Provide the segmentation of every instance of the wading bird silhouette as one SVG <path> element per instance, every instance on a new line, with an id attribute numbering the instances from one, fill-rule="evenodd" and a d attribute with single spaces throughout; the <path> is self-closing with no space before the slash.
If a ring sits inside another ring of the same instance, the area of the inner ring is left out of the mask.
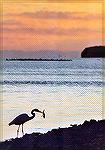
<path id="1" fill-rule="evenodd" d="M 30 118 L 26 113 L 22 114 L 21 114 L 14 119 L 14 120 L 9 123 L 9 126 L 14 124 L 15 125 L 19 125 L 18 129 L 17 130 L 17 137 L 18 137 L 20 125 L 22 125 L 22 133 L 24 136 L 23 125 L 24 123 L 34 118 L 35 116 L 35 112 L 38 112 L 43 114 L 42 117 L 45 118 L 45 111 L 44 113 L 45 110 L 42 111 L 44 112 L 42 112 L 37 109 L 33 109 L 31 112 L 32 116 Z"/>

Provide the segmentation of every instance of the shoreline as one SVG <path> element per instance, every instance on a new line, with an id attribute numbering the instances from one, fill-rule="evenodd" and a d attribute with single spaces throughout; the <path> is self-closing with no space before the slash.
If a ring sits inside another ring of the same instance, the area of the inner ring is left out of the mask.
<path id="1" fill-rule="evenodd" d="M 78 150 L 94 150 L 92 149 L 99 150 L 104 150 L 105 148 L 105 120 L 98 120 L 100 121 L 93 120 L 89 120 L 91 121 L 86 121 L 81 125 L 82 124 L 78 125 L 74 124 L 67 128 L 63 128 L 53 129 L 52 130 L 47 132 L 48 133 L 39 133 L 25 134 L 23 137 L 19 138 L 12 139 L 1 142 L 0 143 L 0 150 L 14 150 L 12 149 L 19 150 L 24 150 L 22 149 L 29 150 L 43 150 L 47 149 L 56 150 Z"/>

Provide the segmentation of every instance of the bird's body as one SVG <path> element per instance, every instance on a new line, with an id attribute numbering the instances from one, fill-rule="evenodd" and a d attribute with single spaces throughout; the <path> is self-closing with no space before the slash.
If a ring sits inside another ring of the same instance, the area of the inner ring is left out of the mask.
<path id="1" fill-rule="evenodd" d="M 22 125 L 22 132 L 24 135 L 23 128 L 23 124 L 28 121 L 34 118 L 35 116 L 34 110 L 36 112 L 42 113 L 43 114 L 43 118 L 45 118 L 45 114 L 44 111 L 42 112 L 37 109 L 33 109 L 31 112 L 32 116 L 30 117 L 25 113 L 21 114 L 14 119 L 9 123 L 9 127 L 11 125 L 19 125 L 17 132 L 17 138 L 18 136 L 20 125 Z"/>
<path id="2" fill-rule="evenodd" d="M 9 123 L 9 126 L 14 124 L 15 125 L 19 125 L 23 124 L 28 121 L 32 119 L 33 118 L 29 117 L 26 113 L 22 114 L 21 114 L 14 119 L 14 120 Z"/>

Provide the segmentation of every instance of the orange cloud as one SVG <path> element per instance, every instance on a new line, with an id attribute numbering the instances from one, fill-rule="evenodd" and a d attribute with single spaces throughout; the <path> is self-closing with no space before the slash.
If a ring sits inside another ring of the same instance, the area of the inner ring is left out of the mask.
<path id="1" fill-rule="evenodd" d="M 100 33 L 100 30 L 96 30 L 88 28 L 65 28 L 67 29 L 61 28 L 55 28 L 57 27 L 49 28 L 50 27 L 44 28 L 36 28 L 32 27 L 34 28 L 26 27 L 18 27 L 14 28 L 4 27 L 3 29 L 5 34 L 5 32 L 11 32 L 9 33 L 15 32 L 16 34 L 18 33 L 22 34 L 22 33 L 24 34 L 25 33 L 37 35 L 48 35 L 52 36 L 53 35 L 62 36 L 62 35 L 66 36 L 70 36 L 74 34 L 80 34 L 82 35 L 83 33 L 87 34 L 85 33 L 89 34 L 91 33 L 93 34 Z"/>
<path id="2" fill-rule="evenodd" d="M 103 15 L 98 13 L 94 14 L 96 13 L 81 12 L 68 12 L 64 11 L 66 12 L 59 11 L 55 12 L 57 11 L 36 11 L 34 12 L 27 12 L 17 13 L 19 12 L 15 13 L 9 13 L 5 14 L 5 17 L 20 17 L 24 18 L 25 16 L 25 18 L 42 19 L 57 19 L 59 20 L 64 19 L 69 20 L 67 19 L 76 20 L 74 19 L 79 20 L 77 19 L 82 20 L 82 19 L 85 20 L 83 19 L 90 20 L 94 20 L 92 19 L 96 20 L 101 18 L 102 16 Z"/>

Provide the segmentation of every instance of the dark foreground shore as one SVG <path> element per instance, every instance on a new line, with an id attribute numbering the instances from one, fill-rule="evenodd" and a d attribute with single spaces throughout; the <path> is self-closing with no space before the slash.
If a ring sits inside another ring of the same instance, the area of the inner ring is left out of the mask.
<path id="1" fill-rule="evenodd" d="M 105 120 L 95 121 L 97 120 L 89 120 L 91 121 L 86 121 L 81 125 L 72 125 L 71 127 L 65 128 L 54 129 L 44 134 L 38 133 L 27 134 L 25 135 L 21 138 L 10 139 L 0 143 L 0 150 L 105 150 Z"/>

